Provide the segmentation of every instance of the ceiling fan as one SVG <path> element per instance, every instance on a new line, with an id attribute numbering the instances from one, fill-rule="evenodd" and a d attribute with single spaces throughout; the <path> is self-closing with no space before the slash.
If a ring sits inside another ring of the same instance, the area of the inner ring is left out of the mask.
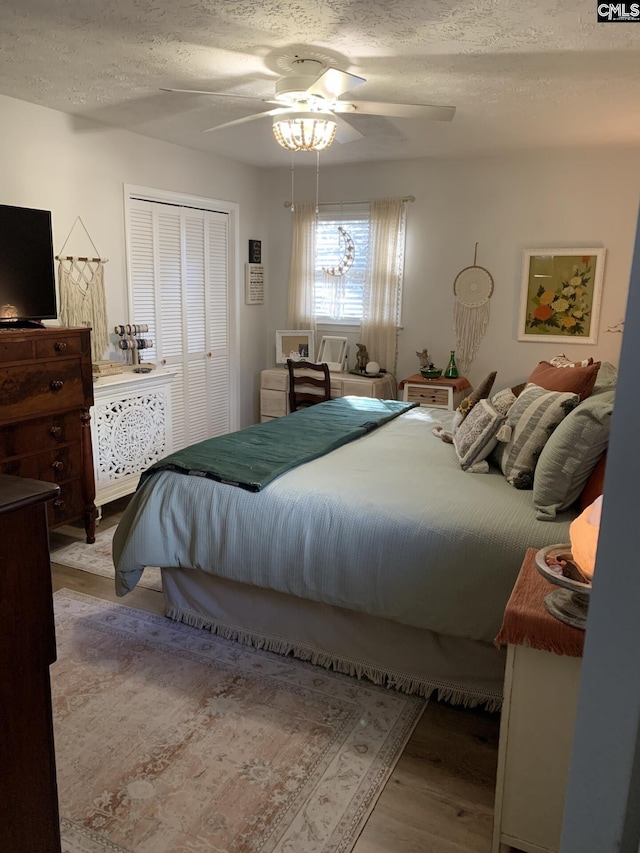
<path id="1" fill-rule="evenodd" d="M 296 58 L 292 64 L 295 73 L 276 80 L 274 97 L 271 99 L 228 93 L 186 89 L 163 88 L 162 91 L 191 93 L 252 100 L 274 105 L 273 109 L 263 111 L 214 126 L 202 132 L 209 132 L 242 124 L 270 116 L 273 120 L 274 134 L 281 145 L 291 150 L 320 150 L 329 146 L 334 138 L 343 143 L 353 141 L 364 136 L 347 120 L 350 115 L 371 115 L 401 118 L 422 118 L 441 121 L 452 121 L 456 107 L 421 104 L 389 103 L 345 99 L 340 97 L 366 82 L 365 78 L 335 68 L 315 59 Z"/>

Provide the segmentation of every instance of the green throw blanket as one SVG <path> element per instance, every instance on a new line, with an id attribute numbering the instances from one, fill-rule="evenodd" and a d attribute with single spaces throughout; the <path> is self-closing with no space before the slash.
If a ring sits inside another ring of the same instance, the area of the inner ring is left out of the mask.
<path id="1" fill-rule="evenodd" d="M 317 404 L 289 415 L 195 444 L 174 453 L 157 462 L 142 474 L 139 486 L 158 471 L 168 470 L 207 478 L 257 492 L 274 479 L 290 469 L 322 455 L 366 434 L 418 404 L 359 397 L 343 397 Z"/>

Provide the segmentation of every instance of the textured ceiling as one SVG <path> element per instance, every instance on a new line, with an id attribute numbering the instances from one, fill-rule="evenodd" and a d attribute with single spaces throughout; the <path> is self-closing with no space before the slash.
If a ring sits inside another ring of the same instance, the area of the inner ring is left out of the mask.
<path id="1" fill-rule="evenodd" d="M 260 166 L 288 165 L 291 157 L 273 139 L 269 118 L 203 134 L 203 129 L 270 108 L 259 101 L 161 92 L 160 87 L 196 88 L 267 98 L 273 97 L 275 81 L 287 73 L 295 56 L 314 58 L 367 78 L 357 91 L 357 99 L 457 106 L 453 122 L 357 116 L 350 119 L 365 138 L 346 144 L 335 143 L 322 155 L 323 163 L 342 163 L 430 156 L 466 156 L 535 148 L 611 145 L 640 145 L 640 24 L 596 23 L 596 0 L 528 0 L 459 0 L 155 0 L 1 0 L 0 93 L 113 126 Z"/>

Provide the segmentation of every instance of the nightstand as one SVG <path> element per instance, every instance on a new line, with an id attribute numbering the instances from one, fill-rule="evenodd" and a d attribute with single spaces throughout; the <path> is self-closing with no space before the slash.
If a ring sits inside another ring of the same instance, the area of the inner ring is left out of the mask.
<path id="1" fill-rule="evenodd" d="M 555 588 L 535 568 L 536 549 L 528 549 L 505 612 L 504 622 L 495 644 L 507 645 L 504 699 L 501 718 L 492 853 L 509 850 L 509 846 L 527 853 L 556 853 L 559 849 L 566 787 L 573 739 L 584 632 L 564 624 L 548 613 L 544 605 L 544 597 Z"/>
<path id="2" fill-rule="evenodd" d="M 471 386 L 468 380 L 464 377 L 449 379 L 442 377 L 435 379 L 426 379 L 419 373 L 402 380 L 398 387 L 403 393 L 402 399 L 406 402 L 417 402 L 424 406 L 448 409 L 452 411 L 456 409 L 464 397 L 470 392 Z"/>

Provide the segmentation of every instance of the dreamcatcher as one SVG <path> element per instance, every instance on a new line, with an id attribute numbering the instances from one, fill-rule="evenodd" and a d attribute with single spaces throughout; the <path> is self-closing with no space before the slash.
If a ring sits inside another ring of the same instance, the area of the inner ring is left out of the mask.
<path id="1" fill-rule="evenodd" d="M 494 283 L 491 274 L 483 267 L 476 265 L 478 242 L 474 250 L 474 264 L 459 271 L 454 282 L 453 328 L 456 334 L 456 359 L 463 372 L 467 371 L 477 352 L 485 332 L 489 319 L 489 301 L 493 293 Z"/>

